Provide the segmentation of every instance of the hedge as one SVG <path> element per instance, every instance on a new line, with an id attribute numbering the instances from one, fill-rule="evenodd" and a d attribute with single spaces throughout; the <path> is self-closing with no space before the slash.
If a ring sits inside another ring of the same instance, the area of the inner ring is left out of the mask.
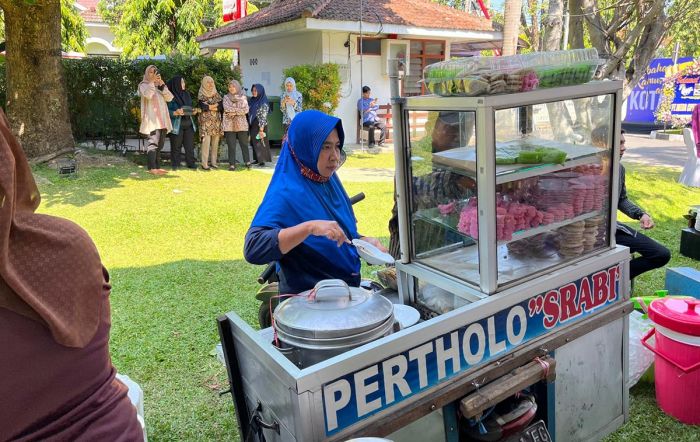
<path id="1" fill-rule="evenodd" d="M 185 57 L 176 57 L 165 60 L 127 60 L 99 57 L 92 57 L 81 59 L 63 59 L 68 93 L 68 102 L 73 134 L 76 141 L 99 140 L 109 146 L 122 143 L 125 136 L 138 133 L 140 106 L 137 88 L 148 65 L 153 64 L 157 66 L 165 80 L 179 74 L 185 79 L 186 87 L 195 100 L 203 75 L 209 75 L 213 77 L 222 96 L 227 90 L 227 83 L 232 78 L 240 80 L 240 73 L 236 70 L 232 71 L 228 62 L 202 57 L 189 58 Z M 0 86 L 0 101 L 4 106 L 6 102 L 6 81 L 1 81 Z M 5 79 L 5 64 L 3 59 L 0 63 L 0 78 Z"/>
<path id="2" fill-rule="evenodd" d="M 303 109 L 315 109 L 332 115 L 338 105 L 340 92 L 341 83 L 338 65 L 331 63 L 314 65 L 308 64 L 295 66 L 284 69 L 284 78 L 290 77 L 294 78 L 297 86 L 297 90 L 303 95 Z M 281 84 L 282 90 L 284 92 L 284 84 Z"/>

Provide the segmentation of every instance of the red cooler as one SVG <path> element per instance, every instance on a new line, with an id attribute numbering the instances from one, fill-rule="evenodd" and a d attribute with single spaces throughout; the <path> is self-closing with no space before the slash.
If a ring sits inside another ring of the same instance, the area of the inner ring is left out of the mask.
<path id="1" fill-rule="evenodd" d="M 642 343 L 656 354 L 655 363 L 655 378 L 656 396 L 659 407 L 666 413 L 687 424 L 700 425 L 700 354 L 700 300 L 663 298 L 654 300 L 649 307 L 649 317 L 655 325 L 642 340 Z M 655 334 L 655 343 L 653 347 L 648 341 Z"/>

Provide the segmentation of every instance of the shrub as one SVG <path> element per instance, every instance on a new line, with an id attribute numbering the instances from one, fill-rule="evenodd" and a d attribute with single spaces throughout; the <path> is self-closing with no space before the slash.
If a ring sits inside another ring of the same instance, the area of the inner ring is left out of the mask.
<path id="1" fill-rule="evenodd" d="M 187 89 L 195 101 L 202 78 L 206 74 L 213 77 L 220 93 L 225 94 L 227 90 L 227 82 L 232 78 L 240 80 L 239 70 L 232 71 L 228 62 L 205 57 L 175 57 L 164 60 L 127 60 L 99 57 L 92 57 L 81 59 L 63 59 L 70 116 L 73 134 L 76 141 L 99 140 L 109 145 L 122 143 L 127 134 L 137 134 L 140 121 L 140 100 L 137 89 L 147 66 L 151 64 L 158 66 L 164 81 L 175 75 L 181 75 L 185 80 Z M 0 98 L 4 107 L 6 101 L 6 81 L 0 81 Z M 5 64 L 3 59 L 0 63 L 0 78 L 5 79 Z"/>
<path id="2" fill-rule="evenodd" d="M 337 64 L 329 63 L 313 65 L 308 64 L 295 66 L 284 69 L 284 77 L 291 77 L 295 79 L 298 91 L 302 93 L 303 97 L 303 109 L 315 109 L 328 114 L 333 114 L 339 103 L 339 93 L 341 84 L 338 66 Z M 284 84 L 282 84 L 282 90 L 284 90 Z"/>

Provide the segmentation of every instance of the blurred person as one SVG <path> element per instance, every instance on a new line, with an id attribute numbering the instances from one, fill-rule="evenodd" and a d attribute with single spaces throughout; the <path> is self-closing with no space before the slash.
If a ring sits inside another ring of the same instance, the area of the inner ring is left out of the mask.
<path id="1" fill-rule="evenodd" d="M 110 291 L 109 276 L 89 235 L 77 225 L 65 219 L 35 213 L 41 199 L 30 168 L 22 149 L 11 131 L 4 113 L 0 110 L 0 346 L 0 396 L 2 403 L 0 414 L 0 441 L 104 441 L 129 442 L 143 441 L 144 435 L 137 417 L 137 411 L 129 399 L 127 387 L 115 378 L 116 372 L 109 355 L 110 313 Z"/>

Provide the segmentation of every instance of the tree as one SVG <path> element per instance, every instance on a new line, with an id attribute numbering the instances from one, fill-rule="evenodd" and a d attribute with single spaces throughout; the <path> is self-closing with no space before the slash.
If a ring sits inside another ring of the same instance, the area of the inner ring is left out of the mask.
<path id="1" fill-rule="evenodd" d="M 123 49 L 122 56 L 133 57 L 141 55 L 148 55 L 152 56 L 166 54 L 199 55 L 199 46 L 196 37 L 222 24 L 222 2 L 218 0 L 172 0 L 167 2 L 155 0 L 100 0 L 98 7 L 99 12 L 115 33 L 115 43 Z M 259 8 L 248 2 L 248 14 L 256 12 Z"/>
<path id="2" fill-rule="evenodd" d="M 577 10 L 571 10 L 572 14 L 582 14 L 585 18 L 584 23 L 592 44 L 606 61 L 597 74 L 601 78 L 621 78 L 625 80 L 623 97 L 627 97 L 644 74 L 652 58 L 656 56 L 659 47 L 674 23 L 698 17 L 697 12 L 700 8 L 700 0 L 580 0 L 576 5 Z"/>
<path id="3" fill-rule="evenodd" d="M 505 4 L 504 17 L 503 44 L 502 55 L 514 55 L 517 50 L 520 18 L 522 9 L 522 0 L 506 0 Z"/>
<path id="4" fill-rule="evenodd" d="M 61 58 L 61 0 L 38 0 L 34 1 L 0 0 L 0 6 L 3 10 L 6 38 L 6 67 L 7 100 L 6 107 L 8 118 L 15 133 L 29 158 L 38 159 L 48 158 L 74 149 L 74 142 L 71 130 Z"/>
<path id="5" fill-rule="evenodd" d="M 84 45 L 88 35 L 84 21 L 80 15 L 72 0 L 61 0 L 61 46 L 64 51 L 69 51 L 84 52 Z M 4 14 L 0 9 L 0 40 L 5 40 L 5 35 Z"/>

